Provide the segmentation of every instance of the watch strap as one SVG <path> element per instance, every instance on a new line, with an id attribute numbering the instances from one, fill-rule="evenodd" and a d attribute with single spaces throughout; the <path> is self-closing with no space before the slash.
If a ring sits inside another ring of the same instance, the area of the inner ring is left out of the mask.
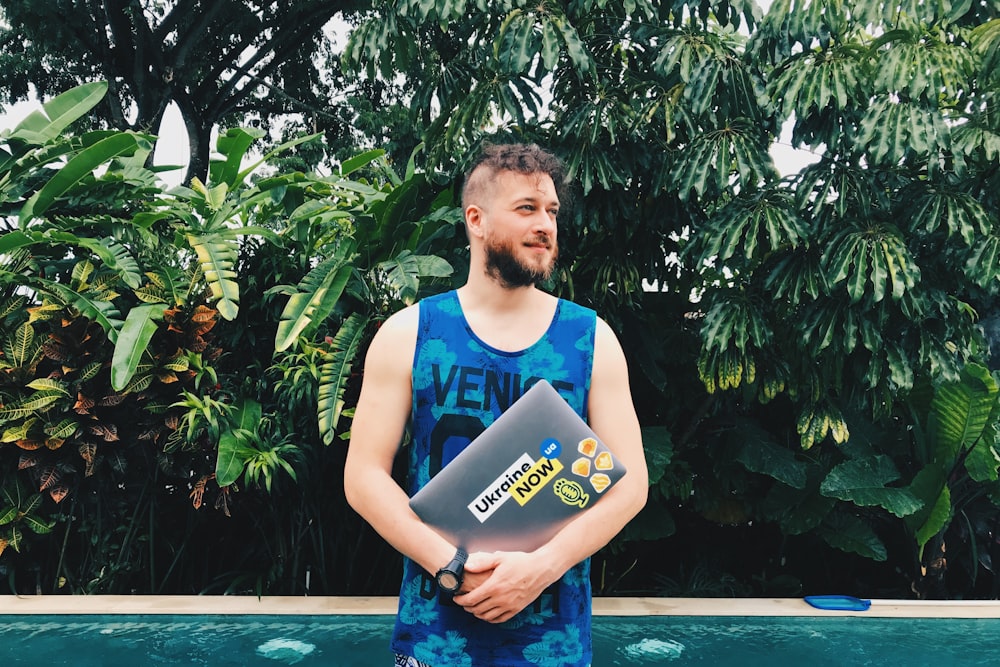
<path id="1" fill-rule="evenodd" d="M 462 547 L 458 547 L 455 555 L 452 561 L 453 564 L 456 563 L 464 567 L 465 563 L 466 563 L 468 558 L 468 554 L 466 550 Z"/>

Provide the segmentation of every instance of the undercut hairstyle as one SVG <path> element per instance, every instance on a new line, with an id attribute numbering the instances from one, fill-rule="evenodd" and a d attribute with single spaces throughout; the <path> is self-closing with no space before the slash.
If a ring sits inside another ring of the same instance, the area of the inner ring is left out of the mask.
<path id="1" fill-rule="evenodd" d="M 561 205 L 569 205 L 569 191 L 565 166 L 557 156 L 535 144 L 486 144 L 478 157 L 474 159 L 465 173 L 462 191 L 462 205 L 463 209 L 472 203 L 473 199 L 493 184 L 495 174 L 507 171 L 528 175 L 539 173 L 547 174 L 552 180 Z M 482 171 L 473 178 L 473 174 L 478 170 Z"/>

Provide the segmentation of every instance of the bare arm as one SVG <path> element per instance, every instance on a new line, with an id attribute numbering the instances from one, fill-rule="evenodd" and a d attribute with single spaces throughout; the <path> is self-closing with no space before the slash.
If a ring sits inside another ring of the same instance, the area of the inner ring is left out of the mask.
<path id="1" fill-rule="evenodd" d="M 646 503 L 648 479 L 639 423 L 632 402 L 624 353 L 615 335 L 607 324 L 599 319 L 595 343 L 594 364 L 588 408 L 590 426 L 626 467 L 627 474 L 608 491 L 603 499 L 567 525 L 547 543 L 532 553 L 502 552 L 495 554 L 473 554 L 465 569 L 470 572 L 493 568 L 493 574 L 483 585 L 469 593 L 455 597 L 455 601 L 483 620 L 500 623 L 508 620 L 538 597 L 547 586 L 561 578 L 566 571 L 607 544 Z"/>
<path id="2" fill-rule="evenodd" d="M 344 475 L 345 492 L 348 502 L 375 530 L 395 548 L 432 574 L 452 559 L 456 548 L 421 521 L 408 506 L 408 496 L 391 476 L 393 461 L 399 449 L 412 404 L 412 362 L 416 341 L 418 309 L 412 306 L 389 318 L 373 338 L 366 358 L 363 382 L 351 430 L 351 437 Z"/>

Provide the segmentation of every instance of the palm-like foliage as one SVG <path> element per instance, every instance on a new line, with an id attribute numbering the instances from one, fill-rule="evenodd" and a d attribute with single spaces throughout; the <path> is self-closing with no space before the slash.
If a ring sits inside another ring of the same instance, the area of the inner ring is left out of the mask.
<path id="1" fill-rule="evenodd" d="M 633 327 L 668 325 L 684 332 L 697 323 L 698 348 L 676 374 L 696 374 L 712 398 L 698 404 L 683 375 L 675 375 L 676 394 L 649 361 L 671 368 L 669 350 L 629 349 L 646 363 L 650 383 L 666 392 L 647 418 L 660 419 L 666 404 L 682 405 L 674 429 L 675 459 L 682 459 L 689 438 L 720 453 L 699 476 L 704 486 L 691 503 L 708 517 L 740 490 L 751 513 L 758 495 L 771 492 L 788 502 L 765 503 L 759 516 L 777 521 L 790 535 L 811 531 L 837 547 L 878 559 L 888 558 L 884 541 L 852 508 L 874 508 L 896 518 L 917 516 L 933 498 L 904 491 L 915 472 L 888 442 L 862 442 L 862 433 L 887 426 L 926 376 L 952 383 L 983 348 L 974 317 L 993 305 L 998 290 L 996 77 L 996 7 L 908 2 L 778 0 L 762 18 L 752 3 L 511 3 L 486 13 L 470 3 L 413 2 L 387 3 L 353 35 L 346 59 L 384 76 L 408 75 L 416 88 L 414 110 L 430 121 L 429 158 L 442 162 L 491 134 L 539 140 L 559 150 L 582 188 L 585 200 L 564 232 L 571 260 L 556 287 L 599 306 L 628 340 L 651 342 Z M 783 123 L 791 124 L 791 143 L 823 152 L 818 163 L 782 180 L 767 153 Z M 742 470 L 723 454 L 733 414 L 746 414 L 760 429 L 755 448 L 784 456 L 741 453 Z M 653 312 L 654 299 L 626 277 L 632 272 L 678 296 L 676 312 Z M 457 17 L 467 15 L 449 34 L 436 33 L 431 26 Z M 793 460 L 809 467 L 809 484 L 789 473 Z M 391 54 L 397 38 L 422 46 Z M 642 303 L 638 323 L 620 309 Z M 685 413 L 705 416 L 701 423 L 687 423 Z M 610 274 L 600 256 L 622 269 Z M 788 417 L 775 417 L 775 403 Z"/>

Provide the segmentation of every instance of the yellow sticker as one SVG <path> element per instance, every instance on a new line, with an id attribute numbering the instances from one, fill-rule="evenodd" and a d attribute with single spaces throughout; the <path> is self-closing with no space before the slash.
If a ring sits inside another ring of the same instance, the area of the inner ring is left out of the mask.
<path id="1" fill-rule="evenodd" d="M 569 505 L 576 505 L 582 509 L 589 503 L 589 495 L 584 492 L 583 488 L 578 482 L 564 478 L 556 479 L 553 489 L 554 493 L 565 503 Z"/>
<path id="2" fill-rule="evenodd" d="M 523 506 L 532 499 L 539 489 L 543 487 L 557 475 L 564 467 L 558 459 L 541 458 L 517 480 L 514 486 L 510 487 L 509 493 L 519 505 Z"/>
<path id="3" fill-rule="evenodd" d="M 595 467 L 599 470 L 611 470 L 614 466 L 612 455 L 606 451 L 597 455 L 595 462 Z"/>
<path id="4" fill-rule="evenodd" d="M 590 479 L 591 484 L 598 493 L 602 493 L 611 483 L 610 477 L 603 473 L 598 473 L 593 475 Z"/>

